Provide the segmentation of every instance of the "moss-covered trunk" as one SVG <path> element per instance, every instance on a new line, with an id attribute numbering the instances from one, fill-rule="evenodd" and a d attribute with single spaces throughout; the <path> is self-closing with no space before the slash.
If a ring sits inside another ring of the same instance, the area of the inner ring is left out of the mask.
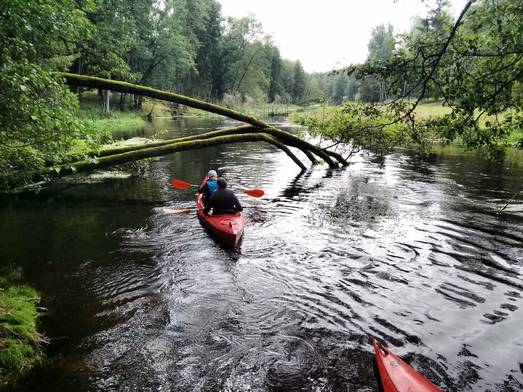
<path id="1" fill-rule="evenodd" d="M 156 146 L 105 156 L 72 163 L 49 171 L 45 175 L 51 177 L 56 177 L 103 168 L 168 154 L 176 152 L 205 148 L 218 145 L 225 144 L 245 142 L 256 142 L 263 141 L 271 144 L 283 150 L 302 170 L 308 169 L 285 145 L 269 135 L 262 133 L 246 133 L 221 136 L 200 140 L 179 141 L 173 143 Z"/>
<path id="2" fill-rule="evenodd" d="M 338 166 L 325 151 L 319 147 L 305 141 L 287 132 L 278 129 L 250 115 L 243 114 L 231 109 L 192 98 L 181 95 L 152 88 L 119 81 L 110 80 L 88 76 L 66 73 L 59 73 L 58 75 L 62 76 L 67 84 L 77 86 L 92 88 L 108 89 L 119 92 L 145 96 L 166 101 L 179 103 L 187 106 L 222 115 L 254 126 L 261 132 L 270 134 L 286 144 L 300 149 L 310 157 L 309 151 L 321 158 L 332 168 L 336 168 Z M 346 164 L 342 157 L 339 163 Z"/>

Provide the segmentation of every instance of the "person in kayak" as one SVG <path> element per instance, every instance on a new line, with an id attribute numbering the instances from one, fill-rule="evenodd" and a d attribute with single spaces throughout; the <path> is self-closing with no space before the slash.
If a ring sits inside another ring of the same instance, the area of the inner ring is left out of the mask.
<path id="1" fill-rule="evenodd" d="M 205 206 L 204 212 L 207 216 L 212 208 L 213 212 L 212 215 L 227 214 L 233 214 L 243 210 L 243 208 L 235 195 L 231 190 L 227 189 L 227 184 L 224 178 L 217 178 L 217 190 L 213 193 Z"/>
<path id="2" fill-rule="evenodd" d="M 200 187 L 198 191 L 199 193 L 203 193 L 202 200 L 202 201 L 204 205 L 205 206 L 213 193 L 217 190 L 217 172 L 214 170 L 210 170 L 207 175 L 208 179 L 205 184 Z"/>

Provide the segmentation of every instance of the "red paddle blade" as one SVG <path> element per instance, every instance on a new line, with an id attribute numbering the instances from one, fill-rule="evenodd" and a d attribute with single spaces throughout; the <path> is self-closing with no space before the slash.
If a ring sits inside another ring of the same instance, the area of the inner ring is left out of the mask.
<path id="1" fill-rule="evenodd" d="M 244 190 L 243 192 L 248 195 L 252 197 L 254 197 L 258 198 L 263 196 L 264 195 L 264 191 L 260 189 L 253 189 L 251 190 Z"/>
<path id="2" fill-rule="evenodd" d="M 173 180 L 170 180 L 170 184 L 175 188 L 182 189 L 188 189 L 192 187 L 192 185 L 182 180 L 175 179 L 171 179 Z"/>

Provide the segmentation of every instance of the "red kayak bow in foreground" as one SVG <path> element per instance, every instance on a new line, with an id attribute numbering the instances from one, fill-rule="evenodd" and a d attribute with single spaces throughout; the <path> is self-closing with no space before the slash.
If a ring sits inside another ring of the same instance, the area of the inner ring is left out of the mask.
<path id="1" fill-rule="evenodd" d="M 441 389 L 437 387 L 417 372 L 410 366 L 374 339 L 374 344 L 375 356 L 381 382 L 384 392 L 441 392 Z"/>

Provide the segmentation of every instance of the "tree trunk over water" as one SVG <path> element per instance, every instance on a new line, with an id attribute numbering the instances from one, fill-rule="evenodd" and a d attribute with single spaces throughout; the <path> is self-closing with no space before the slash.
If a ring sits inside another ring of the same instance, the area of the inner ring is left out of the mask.
<path id="1" fill-rule="evenodd" d="M 140 149 L 81 161 L 65 165 L 48 171 L 47 176 L 58 177 L 117 165 L 176 152 L 205 148 L 218 145 L 245 142 L 254 142 L 263 141 L 271 144 L 281 149 L 299 166 L 301 170 L 307 170 L 307 168 L 285 145 L 269 135 L 261 133 L 246 133 L 244 134 L 238 134 L 219 136 L 201 140 L 193 140 L 174 142 L 167 144 Z"/>
<path id="2" fill-rule="evenodd" d="M 308 150 L 321 158 L 332 168 L 339 167 L 324 150 L 305 141 L 287 132 L 278 129 L 250 115 L 245 115 L 233 110 L 181 95 L 151 88 L 124 82 L 67 73 L 57 73 L 62 76 L 67 84 L 93 88 L 109 89 L 116 91 L 154 98 L 177 103 L 215 113 L 253 125 L 261 132 L 267 133 L 273 135 L 286 144 L 300 149 L 304 152 Z M 347 162 L 343 159 L 339 163 L 346 164 Z"/>

